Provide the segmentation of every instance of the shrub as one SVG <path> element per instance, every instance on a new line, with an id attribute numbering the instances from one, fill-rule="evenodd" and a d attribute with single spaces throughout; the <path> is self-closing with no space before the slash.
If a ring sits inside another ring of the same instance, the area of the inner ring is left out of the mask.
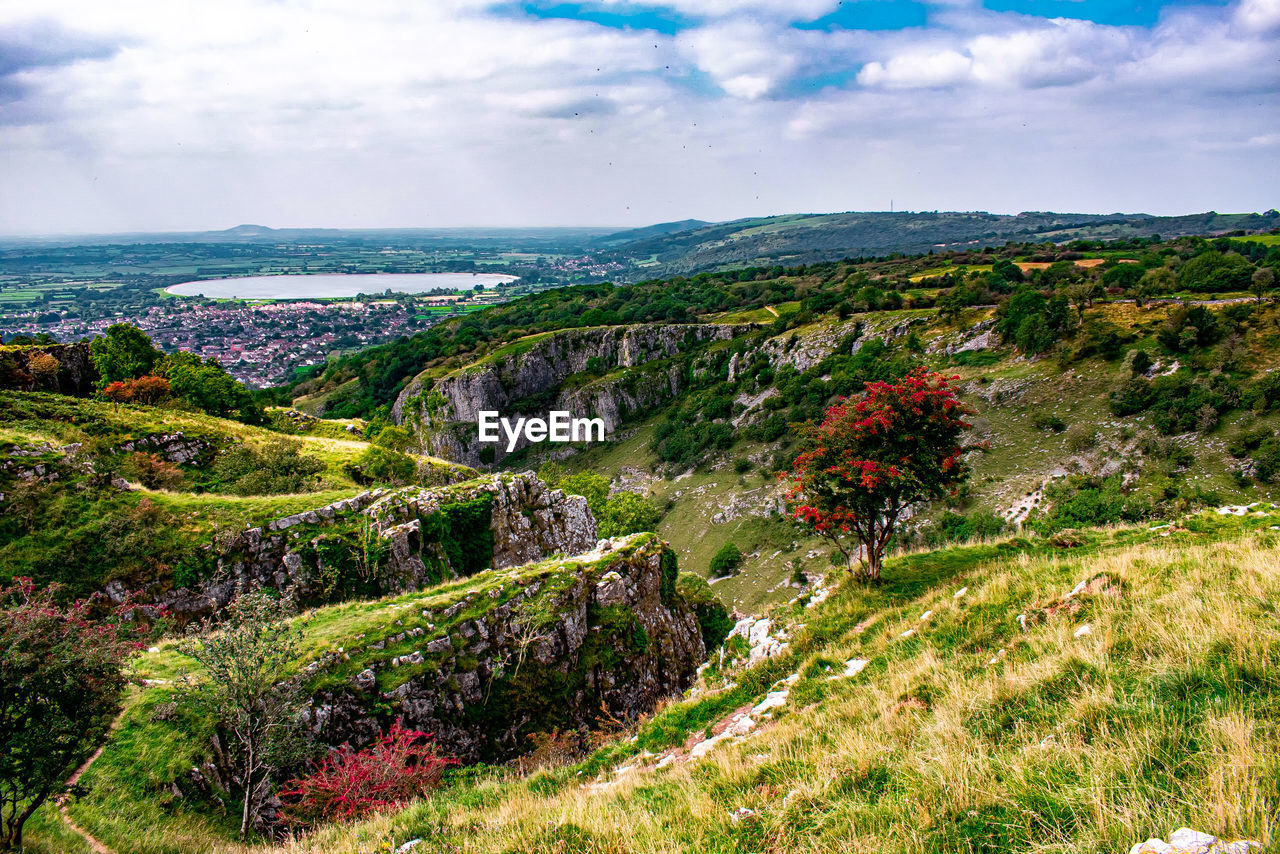
<path id="1" fill-rule="evenodd" d="M 1069 450 L 1077 453 L 1094 447 L 1097 443 L 1097 436 L 1095 431 L 1087 425 L 1077 425 L 1069 430 L 1066 435 L 1066 445 Z"/>
<path id="2" fill-rule="evenodd" d="M 1061 432 L 1066 429 L 1066 423 L 1059 417 L 1054 414 L 1038 411 L 1032 415 L 1031 422 L 1032 426 L 1037 429 L 1048 430 L 1055 432 Z"/>
<path id="3" fill-rule="evenodd" d="M 1140 350 L 1134 350 L 1131 365 L 1131 372 L 1135 375 L 1145 375 L 1150 369 L 1152 364 L 1152 360 L 1150 356 L 1146 351 Z"/>
<path id="4" fill-rule="evenodd" d="M 976 511 L 968 516 L 946 511 L 939 517 L 934 526 L 925 529 L 923 537 L 924 543 L 933 548 L 949 542 L 960 542 L 977 538 L 992 537 L 1001 533 L 1006 527 L 1004 520 L 998 516 L 986 511 Z"/>
<path id="5" fill-rule="evenodd" d="M 1121 478 L 1117 475 L 1104 480 L 1083 478 L 1074 478 L 1051 484 L 1045 488 L 1046 505 L 1051 509 L 1033 521 L 1032 526 L 1042 534 L 1049 534 L 1065 528 L 1093 527 L 1123 521 L 1140 521 L 1151 513 L 1151 507 L 1138 496 L 1125 494 L 1122 488 Z"/>
<path id="6" fill-rule="evenodd" d="M 709 570 L 712 577 L 720 577 L 735 574 L 740 567 L 744 557 L 734 542 L 727 542 L 717 551 L 710 561 Z"/>
<path id="7" fill-rule="evenodd" d="M 1280 440 L 1273 436 L 1262 441 L 1252 456 L 1255 478 L 1265 482 L 1274 482 L 1280 474 Z"/>
<path id="8" fill-rule="evenodd" d="M 592 512 L 599 520 L 603 517 L 610 487 L 610 481 L 605 477 L 593 472 L 582 472 L 560 478 L 556 486 L 567 494 L 578 495 L 585 497 Z"/>
<path id="9" fill-rule="evenodd" d="M 186 480 L 182 470 L 158 455 L 151 453 L 135 452 L 128 455 L 121 465 L 123 474 L 150 489 L 173 490 L 180 488 Z"/>
<path id="10" fill-rule="evenodd" d="M 721 645 L 733 627 L 733 621 L 724 605 L 717 599 L 705 579 L 691 573 L 680 573 L 677 580 L 677 590 L 683 599 L 691 605 L 698 620 L 704 644 L 708 653 Z"/>
<path id="11" fill-rule="evenodd" d="M 660 513 L 650 500 L 636 493 L 630 492 L 622 492 L 606 500 L 598 531 L 602 537 L 613 537 L 647 531 L 653 531 L 660 519 Z"/>
<path id="12" fill-rule="evenodd" d="M 414 444 L 414 437 L 406 428 L 393 425 L 388 425 L 379 431 L 373 441 L 375 445 L 401 452 L 409 450 Z"/>
<path id="13" fill-rule="evenodd" d="M 366 449 L 355 462 L 347 467 L 348 473 L 358 482 L 363 484 L 378 483 L 393 485 L 402 485 L 414 482 L 417 465 L 412 457 L 405 453 L 375 444 Z"/>
<path id="14" fill-rule="evenodd" d="M 282 494 L 308 491 L 316 486 L 319 474 L 326 467 L 320 459 L 301 454 L 301 443 L 285 439 L 280 439 L 268 443 L 260 449 L 244 444 L 231 447 L 221 453 L 212 467 L 214 486 L 236 495 Z"/>
<path id="15" fill-rule="evenodd" d="M 397 720 L 386 734 L 368 748 L 358 751 L 345 744 L 326 759 L 316 771 L 305 777 L 291 781 L 280 797 L 290 800 L 286 815 L 299 824 L 313 825 L 326 821 L 353 820 L 375 811 L 397 807 L 438 787 L 446 769 L 457 764 L 456 760 L 438 755 L 432 734 L 407 729 Z"/>

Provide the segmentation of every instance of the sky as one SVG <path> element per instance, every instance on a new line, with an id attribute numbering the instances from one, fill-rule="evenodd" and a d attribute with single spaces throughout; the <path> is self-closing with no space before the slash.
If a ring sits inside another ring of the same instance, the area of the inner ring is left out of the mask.
<path id="1" fill-rule="evenodd" d="M 1280 205 L 1280 0 L 1121 3 L 1098 0 L 328 0 L 0 0 L 0 234 L 202 230 L 252 223 L 276 227 L 633 226 L 689 218 L 720 220 L 785 213 L 891 209 L 1182 213 L 1263 211 Z"/>

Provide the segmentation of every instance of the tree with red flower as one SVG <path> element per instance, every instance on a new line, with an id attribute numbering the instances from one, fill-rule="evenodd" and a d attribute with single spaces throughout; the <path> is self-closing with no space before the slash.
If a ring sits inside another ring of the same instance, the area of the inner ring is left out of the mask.
<path id="1" fill-rule="evenodd" d="M 954 494 L 970 473 L 964 453 L 977 447 L 962 445 L 962 433 L 971 426 L 963 419 L 974 411 L 959 400 L 950 382 L 955 379 L 920 368 L 894 383 L 869 382 L 860 398 L 839 400 L 828 409 L 822 422 L 802 429 L 806 445 L 793 464 L 787 496 L 792 516 L 831 541 L 842 554 L 850 571 L 872 581 L 880 580 L 884 552 L 896 526 L 917 504 Z"/>
<path id="2" fill-rule="evenodd" d="M 139 647 L 140 625 L 123 619 L 131 605 L 118 609 L 108 620 L 94 620 L 92 602 L 80 601 L 64 606 L 57 601 L 58 588 L 52 585 L 38 590 L 29 578 L 19 578 L 0 586 L 0 851 L 22 850 L 23 826 L 44 802 L 67 792 L 80 791 L 64 782 L 106 737 L 111 722 L 120 710 L 122 692 L 128 681 L 124 669 L 128 659 Z"/>

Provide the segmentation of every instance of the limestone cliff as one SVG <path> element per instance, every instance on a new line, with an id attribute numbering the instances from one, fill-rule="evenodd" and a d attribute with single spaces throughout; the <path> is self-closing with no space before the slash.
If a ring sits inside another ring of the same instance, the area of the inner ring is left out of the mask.
<path id="1" fill-rule="evenodd" d="M 88 343 L 23 346 L 0 346 L 0 389 L 59 392 L 66 395 L 85 396 L 92 394 L 99 377 Z"/>
<path id="2" fill-rule="evenodd" d="M 144 591 L 142 599 L 167 606 L 182 621 L 218 609 L 242 591 L 264 587 L 293 590 L 307 604 L 356 597 L 368 597 L 424 588 L 450 578 L 470 575 L 488 568 L 501 569 L 555 555 L 586 552 L 596 540 L 596 522 L 583 498 L 553 490 L 531 473 L 483 477 L 448 487 L 377 489 L 318 508 L 271 521 L 205 547 L 193 560 L 200 578 L 175 588 Z M 126 586 L 116 581 L 106 591 L 115 600 L 125 597 Z"/>
<path id="3" fill-rule="evenodd" d="M 435 733 L 444 752 L 468 762 L 509 758 L 529 749 L 528 733 L 595 725 L 603 715 L 630 719 L 690 684 L 706 652 L 697 614 L 678 589 L 675 554 L 653 534 L 639 534 L 613 541 L 601 541 L 591 553 L 484 573 L 422 593 L 370 607 L 366 624 L 353 617 L 352 630 L 364 629 L 356 640 L 321 655 L 305 668 L 313 699 L 306 715 L 313 732 L 327 743 L 366 744 L 398 717 L 413 728 Z"/>
<path id="4" fill-rule="evenodd" d="M 680 393 L 686 384 L 685 366 L 662 361 L 711 342 L 729 340 L 754 328 L 750 325 L 688 324 L 684 325 L 642 325 L 565 330 L 520 340 L 472 365 L 435 380 L 418 377 L 399 396 L 392 410 L 397 423 L 413 423 L 431 453 L 471 465 L 496 462 L 506 455 L 506 443 L 483 446 L 477 441 L 476 422 L 481 411 L 543 416 L 552 409 L 568 411 L 576 417 L 601 418 L 610 433 L 631 413 L 650 409 Z M 486 447 L 492 449 L 492 459 L 481 458 Z M 515 450 L 528 444 L 522 437 Z"/>

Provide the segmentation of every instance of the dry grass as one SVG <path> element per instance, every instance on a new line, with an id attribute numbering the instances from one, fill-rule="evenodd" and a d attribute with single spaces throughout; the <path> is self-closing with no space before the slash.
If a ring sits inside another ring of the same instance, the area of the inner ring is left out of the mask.
<path id="1" fill-rule="evenodd" d="M 571 769 L 538 777 L 488 780 L 448 789 L 400 814 L 327 831 L 273 850 L 278 854 L 374 851 L 380 843 L 424 837 L 423 851 L 770 852 L 1112 851 L 1183 825 L 1271 844 L 1279 836 L 1280 674 L 1280 556 L 1273 533 L 1262 531 L 1215 542 L 1192 536 L 1047 554 L 1024 552 L 978 563 L 917 597 L 876 610 L 865 632 L 852 631 L 874 597 L 846 589 L 818 620 L 827 642 L 799 635 L 794 666 L 803 676 L 777 720 L 755 738 L 719 748 L 701 762 L 630 774 L 607 791 L 589 791 Z M 1076 614 L 1064 609 L 1021 633 L 1014 616 L 1057 601 L 1077 580 L 1107 573 L 1123 594 L 1087 596 Z M 873 663 L 854 680 L 829 681 L 822 666 L 857 655 Z M 736 823 L 729 815 L 742 806 L 755 812 Z M 1000 647 L 1008 651 L 997 665 L 986 664 Z M 957 601 L 951 594 L 963 583 L 971 592 Z M 908 626 L 919 631 L 907 641 L 898 636 Z M 1085 621 L 1092 633 L 1074 636 Z"/>

